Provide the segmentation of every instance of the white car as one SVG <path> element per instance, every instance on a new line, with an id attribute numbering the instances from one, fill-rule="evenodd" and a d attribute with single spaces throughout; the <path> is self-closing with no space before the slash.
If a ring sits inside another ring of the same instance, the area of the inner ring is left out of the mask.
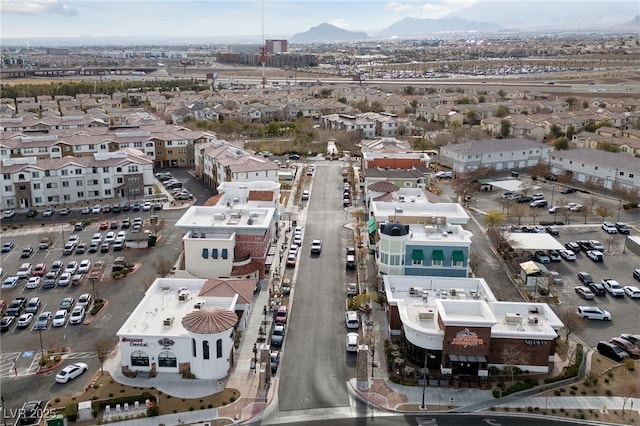
<path id="1" fill-rule="evenodd" d="M 57 311 L 56 312 L 53 318 L 53 322 L 52 323 L 53 327 L 62 327 L 66 325 L 66 324 L 68 313 L 66 310 L 62 309 Z"/>
<path id="2" fill-rule="evenodd" d="M 100 214 L 102 211 L 102 206 L 98 204 L 95 204 L 91 209 L 91 213 L 94 214 Z"/>
<path id="3" fill-rule="evenodd" d="M 347 333 L 346 338 L 346 351 L 349 352 L 357 352 L 358 348 L 359 334 L 357 333 Z"/>
<path id="4" fill-rule="evenodd" d="M 149 202 L 145 202 L 142 207 L 143 209 L 143 211 L 150 211 L 151 209 L 151 203 Z"/>
<path id="5" fill-rule="evenodd" d="M 80 324 L 83 322 L 85 315 L 85 308 L 82 306 L 75 306 L 72 311 L 70 315 L 69 322 L 71 324 Z"/>
<path id="6" fill-rule="evenodd" d="M 66 367 L 58 373 L 55 377 L 56 382 L 64 384 L 76 378 L 84 373 L 88 370 L 88 365 L 84 363 L 79 362 Z"/>
<path id="7" fill-rule="evenodd" d="M 639 288 L 635 286 L 624 286 L 623 288 L 626 295 L 631 298 L 634 299 L 640 299 L 640 288 Z"/>
<path id="8" fill-rule="evenodd" d="M 625 293 L 623 288 L 616 280 L 608 278 L 602 279 L 602 283 L 605 289 L 611 296 L 616 297 L 624 297 Z"/>
<path id="9" fill-rule="evenodd" d="M 115 241 L 115 232 L 111 231 L 105 235 L 104 242 L 111 244 L 112 243 Z"/>
<path id="10" fill-rule="evenodd" d="M 49 217 L 53 215 L 55 211 L 53 208 L 47 208 L 43 213 L 43 217 Z"/>
<path id="11" fill-rule="evenodd" d="M 586 254 L 592 261 L 597 262 L 602 262 L 603 260 L 603 253 L 597 250 L 588 250 Z"/>
<path id="12" fill-rule="evenodd" d="M 611 320 L 611 314 L 607 311 L 598 307 L 592 306 L 579 306 L 577 309 L 577 315 L 584 319 L 591 319 L 607 321 Z"/>
<path id="13" fill-rule="evenodd" d="M 72 278 L 72 274 L 67 272 L 61 274 L 59 279 L 58 281 L 58 285 L 61 286 L 68 286 L 70 283 Z"/>
<path id="14" fill-rule="evenodd" d="M 65 268 L 65 272 L 70 274 L 72 275 L 76 273 L 78 269 L 78 265 L 77 261 L 72 261 L 68 262 Z"/>
<path id="15" fill-rule="evenodd" d="M 574 261 L 576 260 L 576 256 L 574 252 L 571 250 L 565 249 L 561 249 L 563 250 L 559 250 L 559 253 L 562 258 L 568 261 Z"/>
<path id="16" fill-rule="evenodd" d="M 28 327 L 33 319 L 33 313 L 25 313 L 20 316 L 17 322 L 17 327 L 19 328 L 23 328 Z"/>
<path id="17" fill-rule="evenodd" d="M 88 259 L 83 259 L 80 263 L 77 270 L 77 273 L 84 274 L 88 273 L 90 271 L 91 267 L 91 261 Z"/>
<path id="18" fill-rule="evenodd" d="M 26 288 L 29 289 L 37 289 L 39 286 L 41 281 L 41 277 L 37 276 L 32 276 L 28 281 L 26 285 Z"/>
<path id="19" fill-rule="evenodd" d="M 81 294 L 77 301 L 77 306 L 81 306 L 85 308 L 85 310 L 88 309 L 91 304 L 92 298 L 92 296 L 88 293 L 84 293 L 86 294 Z"/>
<path id="20" fill-rule="evenodd" d="M 614 223 L 608 222 L 607 223 L 606 221 L 602 223 L 601 228 L 610 234 L 615 234 L 617 233 L 617 229 Z"/>
<path id="21" fill-rule="evenodd" d="M 3 213 L 3 218 L 10 218 L 14 217 L 16 213 L 15 210 L 8 210 Z"/>
<path id="22" fill-rule="evenodd" d="M 601 251 L 601 252 L 604 251 L 604 247 L 600 241 L 596 240 L 589 240 L 589 242 L 594 250 Z"/>

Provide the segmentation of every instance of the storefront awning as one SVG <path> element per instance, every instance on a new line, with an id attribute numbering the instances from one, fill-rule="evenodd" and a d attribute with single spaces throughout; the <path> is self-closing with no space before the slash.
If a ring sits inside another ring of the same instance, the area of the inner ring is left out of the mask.
<path id="1" fill-rule="evenodd" d="M 376 222 L 374 217 L 372 215 L 369 220 L 367 224 L 368 226 L 368 232 L 371 234 L 375 232 L 376 228 Z"/>
<path id="2" fill-rule="evenodd" d="M 432 260 L 436 260 L 443 261 L 444 259 L 444 255 L 442 250 L 433 250 L 432 253 Z"/>
<path id="3" fill-rule="evenodd" d="M 482 355 L 463 355 L 449 354 L 448 357 L 450 361 L 455 362 L 468 362 L 481 363 L 485 363 L 488 361 L 487 360 L 486 356 Z"/>
<path id="4" fill-rule="evenodd" d="M 464 256 L 463 252 L 458 250 L 454 250 L 452 253 L 452 260 L 456 262 L 464 262 Z"/>
<path id="5" fill-rule="evenodd" d="M 422 250 L 418 249 L 414 249 L 412 253 L 412 260 L 419 261 L 423 261 L 424 259 L 424 255 Z"/>

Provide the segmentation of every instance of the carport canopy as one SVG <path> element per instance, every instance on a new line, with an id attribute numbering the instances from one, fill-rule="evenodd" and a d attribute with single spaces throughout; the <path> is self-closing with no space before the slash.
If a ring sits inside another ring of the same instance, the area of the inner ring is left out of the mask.
<path id="1" fill-rule="evenodd" d="M 495 187 L 503 189 L 508 191 L 515 192 L 522 191 L 525 187 L 523 181 L 515 179 L 507 179 L 509 180 L 490 181 L 485 183 Z M 536 190 L 540 188 L 539 186 L 532 185 L 527 187 L 527 189 L 532 190 Z"/>
<path id="2" fill-rule="evenodd" d="M 548 250 L 553 249 L 557 250 L 564 249 L 564 246 L 552 236 L 548 234 L 538 233 L 509 233 L 506 239 L 513 249 L 520 250 Z"/>

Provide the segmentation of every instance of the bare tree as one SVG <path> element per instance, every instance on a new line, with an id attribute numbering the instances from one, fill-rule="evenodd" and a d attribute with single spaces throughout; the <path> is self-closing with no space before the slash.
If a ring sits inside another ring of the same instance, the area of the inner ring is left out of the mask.
<path id="1" fill-rule="evenodd" d="M 515 204 L 510 210 L 509 215 L 518 219 L 518 225 L 522 224 L 521 223 L 521 219 L 526 215 L 527 211 L 527 207 L 526 207 L 522 204 Z"/>
<path id="2" fill-rule="evenodd" d="M 612 215 L 613 214 L 611 210 L 605 206 L 603 205 L 599 205 L 599 206 L 595 208 L 594 212 L 597 216 L 602 217 L 603 222 L 607 216 L 608 217 Z"/>
<path id="3" fill-rule="evenodd" d="M 584 218 L 584 222 L 586 225 L 588 216 L 592 215 L 593 213 L 594 207 L 597 201 L 597 198 L 593 196 L 589 196 L 584 202 L 583 208 L 580 213 Z"/>
<path id="4" fill-rule="evenodd" d="M 165 277 L 172 271 L 173 267 L 173 262 L 165 257 L 160 255 L 153 264 L 154 267 L 159 277 Z"/>
<path id="5" fill-rule="evenodd" d="M 533 221 L 534 226 L 536 223 L 537 218 L 540 216 L 541 212 L 540 208 L 534 207 L 530 207 L 529 211 L 529 215 L 532 219 Z"/>
<path id="6" fill-rule="evenodd" d="M 563 329 L 565 337 L 564 336 L 565 341 L 568 341 L 569 337 L 572 333 L 582 331 L 585 327 L 585 322 L 581 318 L 577 316 L 575 311 L 575 307 L 567 306 L 562 309 L 558 312 L 558 316 L 564 325 Z"/>
<path id="7" fill-rule="evenodd" d="M 511 375 L 511 381 L 513 382 L 515 378 L 516 366 L 525 363 L 527 357 L 525 352 L 524 352 L 519 348 L 515 345 L 507 345 L 502 349 L 501 354 L 502 362 L 504 365 L 504 370 Z"/>
<path id="8" fill-rule="evenodd" d="M 478 269 L 481 263 L 482 263 L 482 259 L 481 257 L 475 250 L 471 250 L 469 254 L 468 262 L 468 266 L 474 274 L 474 275 L 478 275 Z"/>
<path id="9" fill-rule="evenodd" d="M 110 336 L 106 335 L 98 338 L 94 343 L 93 349 L 100 364 L 101 371 L 101 375 L 105 374 L 104 373 L 103 368 L 104 363 L 109 357 L 112 351 L 115 344 L 114 339 Z"/>
<path id="10" fill-rule="evenodd" d="M 526 196 L 531 192 L 533 188 L 533 184 L 529 181 L 522 181 L 522 182 L 517 190 L 521 192 Z"/>
<path id="11" fill-rule="evenodd" d="M 618 243 L 617 239 L 615 235 L 611 235 L 606 238 L 607 247 L 607 252 L 610 253 L 614 253 L 617 249 Z"/>

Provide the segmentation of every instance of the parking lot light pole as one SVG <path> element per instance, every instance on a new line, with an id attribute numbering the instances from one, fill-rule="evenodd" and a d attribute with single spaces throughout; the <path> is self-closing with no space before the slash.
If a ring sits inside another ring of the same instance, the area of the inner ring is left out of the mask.
<path id="1" fill-rule="evenodd" d="M 428 357 L 428 350 L 425 349 L 424 367 L 423 374 L 422 401 L 420 408 L 423 410 L 426 409 L 425 403 L 426 385 L 427 375 L 428 361 L 427 363 Z"/>
<path id="2" fill-rule="evenodd" d="M 43 366 L 44 355 L 44 351 L 42 337 L 42 329 L 40 326 L 38 330 L 39 332 L 39 337 L 41 353 L 41 357 L 39 363 L 41 369 Z"/>
<path id="3" fill-rule="evenodd" d="M 622 205 L 622 199 L 619 199 L 619 204 L 617 216 L 616 222 L 618 222 L 620 221 L 620 217 Z"/>

